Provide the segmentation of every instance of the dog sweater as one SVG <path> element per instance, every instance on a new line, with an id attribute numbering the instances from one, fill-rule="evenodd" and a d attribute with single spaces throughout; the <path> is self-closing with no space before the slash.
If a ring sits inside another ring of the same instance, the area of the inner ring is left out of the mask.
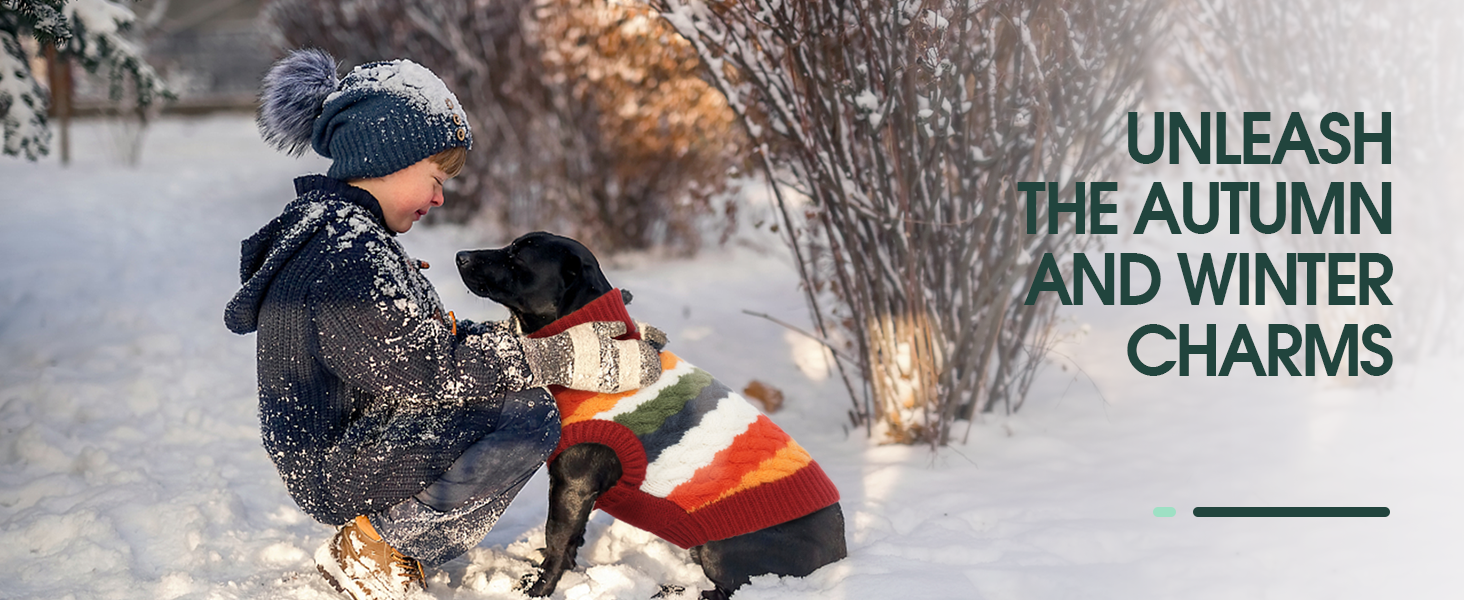
<path id="1" fill-rule="evenodd" d="M 621 462 L 622 476 L 617 484 L 598 498 L 595 506 L 621 520 L 655 534 L 683 548 L 740 535 L 799 518 L 838 502 L 837 488 L 807 452 L 750 403 L 700 369 L 668 352 L 660 353 L 664 373 L 658 381 L 640 390 L 611 394 L 553 388 L 564 428 L 551 461 L 563 450 L 577 443 L 598 443 L 613 449 Z M 630 337 L 639 337 L 617 289 L 529 336 L 540 338 L 589 321 L 619 320 L 626 322 Z"/>

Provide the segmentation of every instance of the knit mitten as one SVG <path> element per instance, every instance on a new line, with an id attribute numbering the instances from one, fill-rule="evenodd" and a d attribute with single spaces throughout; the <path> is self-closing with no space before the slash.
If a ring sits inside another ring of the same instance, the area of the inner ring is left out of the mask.
<path id="1" fill-rule="evenodd" d="M 640 334 L 641 338 L 653 346 L 658 352 L 664 350 L 668 342 L 668 337 L 664 332 L 655 327 L 641 321 L 636 321 L 635 324 Z"/>
<path id="2" fill-rule="evenodd" d="M 555 335 L 542 338 L 521 338 L 525 355 L 536 386 L 558 385 L 572 389 L 605 393 L 617 393 L 641 388 L 657 380 L 662 372 L 659 354 L 650 342 L 639 340 L 616 340 L 612 338 L 625 334 L 626 326 L 624 322 L 603 321 L 579 324 Z"/>

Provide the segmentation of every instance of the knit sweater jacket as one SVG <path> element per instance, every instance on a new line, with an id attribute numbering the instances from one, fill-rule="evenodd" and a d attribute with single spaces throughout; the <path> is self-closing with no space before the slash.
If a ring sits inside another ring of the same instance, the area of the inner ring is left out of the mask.
<path id="1" fill-rule="evenodd" d="M 237 334 L 257 332 L 259 412 L 263 443 L 294 499 L 305 512 L 325 524 L 340 525 L 359 515 L 380 512 L 412 496 L 437 479 L 468 446 L 497 427 L 507 393 L 530 388 L 531 376 L 515 332 L 503 323 L 458 322 L 455 333 L 432 286 L 386 227 L 378 201 L 365 191 L 328 177 L 309 176 L 296 179 L 297 198 L 278 217 L 242 243 L 241 288 L 225 310 L 225 324 Z"/>
<path id="2" fill-rule="evenodd" d="M 595 506 L 621 520 L 655 534 L 683 548 L 740 535 L 799 518 L 839 501 L 837 488 L 805 450 L 743 398 L 697 367 L 668 352 L 661 352 L 663 374 L 658 381 L 640 390 L 611 395 L 553 387 L 563 426 L 559 445 L 550 461 L 566 448 L 579 443 L 600 443 L 616 451 L 623 473 L 617 484 L 598 498 Z M 553 334 L 585 321 L 625 320 L 631 337 L 639 337 L 616 289 L 579 310 L 530 335 L 535 338 Z"/>

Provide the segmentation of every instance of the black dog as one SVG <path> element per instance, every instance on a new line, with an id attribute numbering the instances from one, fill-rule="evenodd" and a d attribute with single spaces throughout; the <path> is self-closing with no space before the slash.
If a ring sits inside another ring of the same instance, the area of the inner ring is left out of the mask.
<path id="1" fill-rule="evenodd" d="M 527 592 L 537 598 L 551 594 L 565 571 L 573 567 L 590 512 L 596 507 L 687 549 L 717 588 L 703 592 L 702 598 L 725 598 L 755 575 L 803 576 L 846 556 L 843 515 L 833 485 L 800 447 L 735 394 L 703 372 L 663 352 L 663 375 L 660 381 L 637 393 L 609 396 L 562 390 L 555 391 L 565 428 L 558 451 L 550 459 L 551 489 L 542 572 Z M 507 307 L 527 334 L 556 333 L 576 320 L 629 320 L 623 311 L 630 294 L 614 292 L 592 253 L 576 240 L 537 231 L 521 237 L 503 249 L 462 251 L 455 258 L 467 288 Z M 732 433 L 718 433 L 722 422 L 733 423 Z M 693 388 L 679 399 L 667 390 Z M 669 402 L 679 403 L 660 411 Z"/>

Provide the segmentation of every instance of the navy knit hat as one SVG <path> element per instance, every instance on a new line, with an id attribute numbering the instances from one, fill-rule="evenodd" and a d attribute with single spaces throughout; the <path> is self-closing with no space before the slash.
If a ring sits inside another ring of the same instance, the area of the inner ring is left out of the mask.
<path id="1" fill-rule="evenodd" d="M 335 179 L 348 180 L 384 176 L 410 166 L 441 151 L 458 146 L 471 148 L 472 139 L 465 112 L 452 92 L 431 71 L 409 60 L 382 61 L 357 67 L 341 80 L 336 80 L 334 59 L 320 50 L 300 50 L 277 62 L 264 79 L 257 122 L 265 140 L 281 150 L 298 156 L 308 146 L 334 162 L 326 174 Z"/>

